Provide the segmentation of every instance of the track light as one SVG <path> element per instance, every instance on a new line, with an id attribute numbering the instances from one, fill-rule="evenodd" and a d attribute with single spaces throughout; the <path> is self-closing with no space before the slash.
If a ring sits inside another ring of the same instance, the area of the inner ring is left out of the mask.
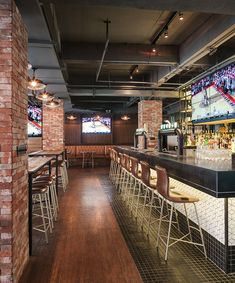
<path id="1" fill-rule="evenodd" d="M 164 38 L 168 38 L 168 28 L 166 28 L 164 34 Z"/>
<path id="2" fill-rule="evenodd" d="M 182 12 L 179 12 L 179 20 L 182 21 L 183 21 L 184 17 Z"/>

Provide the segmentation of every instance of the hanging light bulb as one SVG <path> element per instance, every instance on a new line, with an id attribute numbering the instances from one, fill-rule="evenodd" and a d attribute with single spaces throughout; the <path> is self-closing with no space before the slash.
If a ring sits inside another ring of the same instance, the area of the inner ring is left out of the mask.
<path id="1" fill-rule="evenodd" d="M 154 53 L 156 53 L 156 48 L 154 46 L 152 49 L 153 54 Z"/>
<path id="2" fill-rule="evenodd" d="M 131 76 L 130 74 L 130 80 L 134 79 L 133 78 L 132 74 Z"/>
<path id="3" fill-rule="evenodd" d="M 183 21 L 184 17 L 182 12 L 179 12 L 179 20 L 182 21 Z"/>
<path id="4" fill-rule="evenodd" d="M 37 69 L 33 68 L 33 75 L 32 79 L 29 79 L 28 84 L 28 89 L 33 90 L 41 90 L 45 88 L 46 86 L 41 80 L 37 79 L 36 80 L 35 74 L 35 70 Z"/>
<path id="5" fill-rule="evenodd" d="M 129 116 L 125 114 L 126 115 L 122 115 L 121 118 L 122 120 L 126 121 L 130 119 L 130 117 Z"/>
<path id="6" fill-rule="evenodd" d="M 37 98 L 37 99 L 47 102 L 47 101 L 51 101 L 53 98 L 54 97 L 52 93 L 45 91 L 44 91 L 40 93 L 36 96 Z"/>
<path id="7" fill-rule="evenodd" d="M 47 106 L 45 107 L 51 108 L 55 108 L 59 106 L 60 104 L 60 100 L 55 98 L 54 98 L 53 99 L 49 101 L 45 104 Z"/>
<path id="8" fill-rule="evenodd" d="M 68 116 L 67 115 L 67 119 L 70 120 L 76 120 L 77 118 L 75 115 L 71 114 Z"/>

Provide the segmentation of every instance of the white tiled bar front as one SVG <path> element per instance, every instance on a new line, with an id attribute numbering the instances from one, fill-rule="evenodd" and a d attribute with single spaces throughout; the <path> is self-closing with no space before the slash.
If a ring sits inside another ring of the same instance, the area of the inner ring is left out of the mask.
<path id="1" fill-rule="evenodd" d="M 235 171 L 231 163 L 219 164 L 201 164 L 197 161 L 187 160 L 187 158 L 172 158 L 156 152 L 147 152 L 143 150 L 134 150 L 129 147 L 115 147 L 120 152 L 124 152 L 141 160 L 148 161 L 153 169 L 156 164 L 166 168 L 170 177 L 170 184 L 181 192 L 185 192 L 200 199 L 197 205 L 198 212 L 202 229 L 203 229 L 208 257 L 220 268 L 226 272 L 235 272 L 235 199 L 233 195 L 235 196 Z M 188 218 L 195 223 L 197 223 L 193 206 L 188 205 Z M 185 213 L 182 205 L 176 205 L 176 209 L 180 212 L 182 222 L 186 221 L 184 218 Z M 214 183 L 216 188 L 205 186 L 215 177 Z M 234 184 L 232 187 L 228 187 L 230 184 Z M 202 172 L 197 172 L 199 168 Z M 213 174 L 218 172 L 220 174 Z M 186 172 L 185 175 L 184 168 Z"/>

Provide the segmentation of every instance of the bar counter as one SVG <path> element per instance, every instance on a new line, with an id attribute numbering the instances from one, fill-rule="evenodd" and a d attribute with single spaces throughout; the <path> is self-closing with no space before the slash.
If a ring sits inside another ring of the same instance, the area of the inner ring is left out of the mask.
<path id="1" fill-rule="evenodd" d="M 158 151 L 134 149 L 130 147 L 115 147 L 119 151 L 135 157 L 141 160 L 148 162 L 153 169 L 157 165 L 161 166 L 167 169 L 169 176 L 175 179 L 198 189 L 212 196 L 219 198 L 231 197 L 235 197 L 235 166 L 232 166 L 231 161 L 224 161 L 218 162 L 214 161 L 198 160 L 196 158 L 188 157 L 181 156 L 179 157 L 165 153 L 156 152 Z"/>
<path id="2" fill-rule="evenodd" d="M 208 257 L 211 260 L 219 267 L 226 272 L 235 272 L 235 219 L 234 215 L 235 211 L 235 168 L 230 161 L 215 162 L 211 161 L 200 161 L 195 158 L 181 156 L 179 157 L 150 150 L 142 150 L 124 146 L 116 146 L 115 149 L 119 152 L 132 156 L 144 161 L 148 162 L 153 170 L 156 165 L 166 168 L 170 179 L 170 184 L 175 187 L 178 191 L 187 193 L 200 199 L 197 205 L 199 215 L 202 229 L 203 229 Z M 185 224 L 185 212 L 180 205 L 175 209 L 179 212 L 182 230 Z M 196 224 L 196 220 L 193 211 L 189 209 L 188 214 L 190 220 Z"/>

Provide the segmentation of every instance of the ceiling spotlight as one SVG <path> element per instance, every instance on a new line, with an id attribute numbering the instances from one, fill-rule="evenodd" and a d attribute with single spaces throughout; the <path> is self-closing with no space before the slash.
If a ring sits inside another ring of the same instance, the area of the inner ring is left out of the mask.
<path id="1" fill-rule="evenodd" d="M 70 120 L 76 120 L 77 118 L 75 115 L 71 114 L 68 116 L 67 115 L 67 119 Z"/>
<path id="2" fill-rule="evenodd" d="M 164 38 L 168 38 L 168 29 L 166 29 L 164 33 Z"/>
<path id="3" fill-rule="evenodd" d="M 45 105 L 49 108 L 54 109 L 52 108 L 57 108 L 60 104 L 60 100 L 55 98 L 51 99 L 53 100 L 48 101 Z"/>
<path id="4" fill-rule="evenodd" d="M 179 12 L 179 20 L 182 21 L 183 21 L 184 17 L 182 12 Z"/>
<path id="5" fill-rule="evenodd" d="M 37 99 L 47 102 L 47 101 L 51 101 L 53 98 L 54 97 L 52 93 L 45 91 L 44 91 L 40 93 L 36 96 L 37 98 Z"/>
<path id="6" fill-rule="evenodd" d="M 121 119 L 125 121 L 129 120 L 131 118 L 129 116 L 125 114 L 126 115 L 121 116 Z"/>
<path id="7" fill-rule="evenodd" d="M 46 86 L 41 80 L 37 79 L 36 80 L 35 73 L 36 70 L 37 69 L 33 68 L 33 75 L 32 79 L 29 79 L 28 82 L 28 89 L 35 91 L 36 90 L 41 90 L 45 88 Z"/>

